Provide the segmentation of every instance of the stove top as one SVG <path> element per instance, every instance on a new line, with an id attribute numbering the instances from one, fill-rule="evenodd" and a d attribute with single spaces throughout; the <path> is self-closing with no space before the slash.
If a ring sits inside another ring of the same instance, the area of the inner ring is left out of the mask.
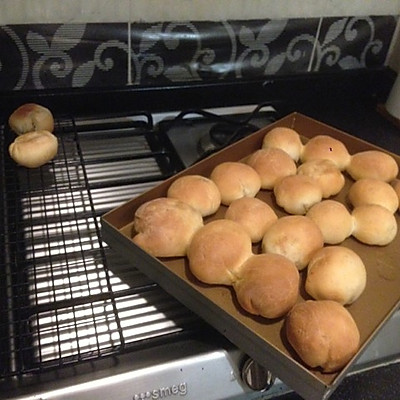
<path id="1" fill-rule="evenodd" d="M 292 81 L 289 91 L 283 90 L 285 101 L 281 101 L 282 84 L 252 82 L 225 86 L 221 92 L 214 88 L 191 88 L 190 98 L 200 99 L 199 93 L 214 93 L 215 97 L 208 95 L 205 110 L 185 96 L 174 96 L 166 90 L 155 97 L 146 90 L 134 94 L 123 90 L 109 96 L 106 103 L 102 92 L 86 97 L 74 92 L 36 96 L 28 93 L 0 95 L 3 113 L 18 103 L 39 100 L 55 110 L 60 146 L 59 156 L 45 168 L 31 172 L 17 167 L 7 158 L 6 148 L 10 137 L 6 124 L 1 127 L 2 154 L 0 158 L 4 192 L 0 209 L 4 223 L 0 230 L 2 246 L 7 250 L 0 258 L 0 312 L 8 318 L 0 320 L 0 390 L 11 398 L 24 395 L 29 399 L 49 392 L 52 398 L 84 399 L 107 393 L 113 398 L 123 392 L 130 398 L 144 396 L 151 390 L 163 389 L 162 393 L 187 388 L 186 398 L 197 398 L 193 388 L 205 389 L 198 377 L 202 374 L 215 384 L 216 364 L 223 377 L 208 392 L 210 398 L 270 398 L 290 390 L 278 379 L 268 393 L 253 392 L 241 381 L 240 372 L 244 355 L 146 277 L 125 264 L 120 255 L 116 254 L 103 243 L 98 226 L 100 216 L 229 143 L 293 111 L 298 111 L 396 152 L 400 149 L 400 132 L 375 112 L 376 98 L 353 100 L 361 94 L 351 89 L 353 80 L 364 80 L 357 77 L 339 85 L 329 85 L 323 96 L 306 95 L 306 101 L 297 94 L 316 86 Z M 400 354 L 399 341 L 392 341 L 393 333 L 400 331 L 400 314 L 396 313 L 383 332 L 364 354 L 356 370 L 392 360 Z M 180 101 L 168 107 L 179 111 L 164 111 L 160 105 L 175 97 Z M 194 372 L 189 378 L 176 379 L 183 371 Z M 350 91 L 349 100 L 338 96 L 337 89 L 341 94 Z M 153 387 L 155 373 L 159 374 L 159 386 Z M 182 113 L 186 103 L 192 107 Z M 206 331 L 206 339 L 200 337 Z"/>

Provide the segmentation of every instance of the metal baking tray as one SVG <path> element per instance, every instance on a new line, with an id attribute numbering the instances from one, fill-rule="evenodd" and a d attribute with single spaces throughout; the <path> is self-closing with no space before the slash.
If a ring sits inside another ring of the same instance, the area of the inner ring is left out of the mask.
<path id="1" fill-rule="evenodd" d="M 367 287 L 358 300 L 348 307 L 359 328 L 361 336 L 361 346 L 358 352 L 341 371 L 327 374 L 307 367 L 299 359 L 289 346 L 282 331 L 284 319 L 270 320 L 260 317 L 254 317 L 242 310 L 235 300 L 235 295 L 231 287 L 206 285 L 199 282 L 190 272 L 186 258 L 158 259 L 151 256 L 131 242 L 133 231 L 133 219 L 136 209 L 146 201 L 165 195 L 171 182 L 180 176 L 188 174 L 200 174 L 208 177 L 215 165 L 225 161 L 239 161 L 261 147 L 264 135 L 273 127 L 284 126 L 293 128 L 301 135 L 304 141 L 316 135 L 325 134 L 340 140 L 345 144 L 351 154 L 371 149 L 383 150 L 373 145 L 299 113 L 293 113 L 262 129 L 172 177 L 161 184 L 104 215 L 101 221 L 104 240 L 136 267 L 156 282 L 168 292 L 214 327 L 234 344 L 272 372 L 299 394 L 308 399 L 326 399 L 332 394 L 371 341 L 400 305 L 400 229 L 393 243 L 383 247 L 364 245 L 351 237 L 345 240 L 344 245 L 354 250 L 362 257 L 367 269 Z M 286 214 L 274 203 L 271 191 L 261 190 L 257 196 L 272 205 L 280 217 Z M 351 178 L 347 177 L 345 187 L 334 199 L 346 203 L 346 194 L 352 182 Z M 223 218 L 226 208 L 222 205 L 215 215 L 205 218 L 205 223 L 218 218 Z M 309 298 L 302 289 L 299 301 Z M 396 160 L 400 165 L 400 156 L 391 154 Z M 399 211 L 395 217 L 400 227 Z M 255 245 L 254 252 L 260 252 L 259 246 Z M 305 270 L 300 273 L 304 282 Z"/>

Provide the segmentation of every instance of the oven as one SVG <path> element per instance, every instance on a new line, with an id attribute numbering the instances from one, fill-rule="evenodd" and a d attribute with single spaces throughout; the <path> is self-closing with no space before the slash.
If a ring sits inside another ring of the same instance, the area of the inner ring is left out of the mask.
<path id="1" fill-rule="evenodd" d="M 175 399 L 247 399 L 298 398 L 291 388 L 248 356 L 129 263 L 103 241 L 100 220 L 102 215 L 216 151 L 294 111 L 302 112 L 397 153 L 400 148 L 400 130 L 377 111 L 382 80 L 367 93 L 360 89 L 363 78 L 325 77 L 324 84 L 333 89 L 328 97 L 318 78 L 316 82 L 300 78 L 290 82 L 254 82 L 219 85 L 201 88 L 194 86 L 143 91 L 123 90 L 110 93 L 82 93 L 72 92 L 13 95 L 7 99 L 6 111 L 29 100 L 53 105 L 59 148 L 57 157 L 43 167 L 31 170 L 19 167 L 9 158 L 7 150 L 13 136 L 7 125 L 5 112 L 0 138 L 2 150 L 0 161 L 2 172 L 1 224 L 0 307 L 0 397 L 12 399 Z M 352 379 L 361 379 L 372 370 L 387 375 L 386 367 L 398 372 L 400 353 L 400 313 L 396 312 L 369 346 L 347 378 L 331 398 L 339 398 L 350 390 L 354 399 L 359 398 Z M 284 90 L 289 86 L 301 93 L 296 100 Z M 354 95 L 361 96 L 363 101 L 354 102 Z M 167 102 L 170 95 L 177 100 Z"/>

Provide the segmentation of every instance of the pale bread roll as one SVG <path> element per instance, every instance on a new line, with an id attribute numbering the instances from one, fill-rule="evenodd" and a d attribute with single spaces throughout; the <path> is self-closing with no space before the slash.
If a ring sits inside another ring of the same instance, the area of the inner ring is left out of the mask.
<path id="1" fill-rule="evenodd" d="M 395 216 L 387 209 L 379 205 L 370 204 L 372 205 L 365 205 L 354 208 L 352 212 L 352 215 L 354 219 L 354 225 L 353 236 L 363 243 L 371 245 L 385 246 L 393 241 L 397 233 L 397 222 Z"/>
<path id="2" fill-rule="evenodd" d="M 298 215 L 303 215 L 315 204 L 322 200 L 322 191 L 319 185 L 311 178 L 305 175 L 292 175 L 283 178 L 275 185 L 274 192 L 276 203 L 288 213 Z"/>
<path id="3" fill-rule="evenodd" d="M 259 174 L 261 181 L 261 189 L 272 189 L 281 178 L 291 175 L 295 175 L 297 170 L 296 164 L 288 154 L 282 150 L 277 148 L 271 148 L 267 149 L 260 149 L 254 152 L 247 158 L 246 162 Z"/>
<path id="4" fill-rule="evenodd" d="M 358 351 L 360 344 L 360 334 L 357 325 L 349 311 L 342 305 L 337 302 L 329 300 L 308 300 L 308 301 L 296 304 L 289 313 L 286 319 L 285 330 L 286 336 L 290 344 L 305 364 L 312 368 L 322 368 L 322 371 L 326 373 L 338 371 L 344 367 Z"/>
<path id="5" fill-rule="evenodd" d="M 254 197 L 259 191 L 261 187 L 261 180 L 257 172 L 247 164 L 239 162 L 223 162 L 215 167 L 211 173 L 210 178 L 217 186 L 221 195 L 221 204 L 228 205 L 235 200 L 244 197 Z"/>
<path id="6" fill-rule="evenodd" d="M 186 203 L 176 199 L 162 197 L 143 203 L 136 211 L 134 217 L 134 234 L 132 241 L 147 252 L 156 257 L 172 257 L 185 256 L 189 245 L 195 232 L 203 226 L 203 220 L 201 214 Z"/>
<path id="7" fill-rule="evenodd" d="M 322 191 L 322 198 L 328 198 L 337 194 L 343 189 L 345 182 L 345 178 L 340 170 L 333 161 L 321 159 L 322 160 L 314 160 L 306 162 L 298 167 L 297 172 L 299 175 L 303 175 L 308 176 L 314 180 L 318 184 Z"/>
<path id="8" fill-rule="evenodd" d="M 348 199 L 354 208 L 362 205 L 375 204 L 380 205 L 388 209 L 390 212 L 395 213 L 399 206 L 399 198 L 394 188 L 387 182 L 376 179 L 364 178 L 353 183 L 350 188 L 348 194 Z"/>
<path id="9" fill-rule="evenodd" d="M 237 299 L 242 308 L 251 314 L 258 315 L 268 318 L 278 318 L 286 314 L 294 305 L 298 299 L 299 291 L 299 273 L 294 263 L 289 260 L 285 257 L 275 254 L 259 254 L 251 257 L 244 263 L 240 271 L 240 275 L 233 285 Z"/>
<path id="10" fill-rule="evenodd" d="M 16 137 L 9 147 L 9 153 L 11 157 L 17 164 L 30 168 L 37 168 L 52 160 L 57 155 L 58 149 L 58 142 L 57 137 L 48 131 L 42 130 L 41 131 L 27 132 Z"/>
<path id="11" fill-rule="evenodd" d="M 324 243 L 323 237 L 321 232 L 317 225 L 309 217 L 293 215 L 279 218 L 276 222 L 272 224 L 265 234 L 262 241 L 262 251 L 265 253 L 279 254 L 284 256 L 295 263 L 296 267 L 300 270 L 304 269 L 308 264 L 311 258 L 316 251 L 323 247 Z"/>
<path id="12" fill-rule="evenodd" d="M 212 284 L 231 285 L 236 278 L 242 265 L 252 254 L 252 243 L 250 237 L 241 225 L 233 221 L 225 219 L 211 221 L 205 225 L 195 233 L 189 246 L 187 254 L 189 262 L 189 267 L 194 276 L 203 283 Z"/>
<path id="13" fill-rule="evenodd" d="M 350 162 L 346 169 L 348 173 L 354 180 L 365 179 L 376 179 L 389 182 L 396 178 L 399 171 L 398 165 L 395 159 L 390 155 L 382 151 L 376 150 L 368 150 L 352 155 Z"/>
<path id="14" fill-rule="evenodd" d="M 274 210 L 265 202 L 257 198 L 244 197 L 236 200 L 231 203 L 225 213 L 225 218 L 232 220 L 243 226 L 243 227 L 250 236 L 253 243 L 261 241 L 266 231 L 272 223 L 276 221 L 278 218 Z"/>
<path id="15" fill-rule="evenodd" d="M 306 216 L 312 219 L 320 229 L 326 244 L 338 244 L 342 242 L 351 235 L 354 229 L 354 222 L 353 217 L 344 204 L 332 199 L 328 199 L 316 204 L 309 209 Z"/>
<path id="16" fill-rule="evenodd" d="M 311 259 L 307 269 L 307 276 L 305 284 L 305 288 L 308 294 L 317 300 L 332 300 L 344 305 L 350 304 L 357 300 L 363 292 L 366 286 L 367 278 L 367 274 L 365 266 L 360 256 L 351 249 L 341 246 L 329 246 L 321 249 L 316 252 Z"/>
<path id="17" fill-rule="evenodd" d="M 286 152 L 293 160 L 297 162 L 299 160 L 303 147 L 300 136 L 295 130 L 287 127 L 275 127 L 266 134 L 263 139 L 262 148 L 266 149 L 269 148 L 277 148 L 282 150 Z"/>
<path id="18" fill-rule="evenodd" d="M 395 178 L 391 183 L 391 184 L 395 191 L 398 197 L 399 205 L 398 209 L 399 209 L 400 212 L 400 179 Z"/>
<path id="19" fill-rule="evenodd" d="M 300 158 L 302 163 L 314 160 L 323 159 L 327 159 L 333 161 L 340 170 L 344 170 L 348 166 L 350 162 L 350 155 L 345 145 L 339 140 L 327 135 L 317 135 L 309 140 L 304 146 L 302 153 Z"/>
<path id="20" fill-rule="evenodd" d="M 212 180 L 200 175 L 187 175 L 178 178 L 174 181 L 172 183 L 168 189 L 167 193 L 167 197 L 178 199 L 188 204 L 200 212 L 203 217 L 213 214 L 217 211 L 221 203 L 221 195 L 217 186 Z"/>
<path id="21" fill-rule="evenodd" d="M 27 103 L 19 107 L 10 115 L 9 120 L 9 125 L 12 130 L 19 135 L 29 132 L 36 131 L 40 131 L 44 130 L 46 131 L 53 132 L 54 128 L 54 119 L 51 111 L 47 108 L 38 104 L 32 103 Z"/>

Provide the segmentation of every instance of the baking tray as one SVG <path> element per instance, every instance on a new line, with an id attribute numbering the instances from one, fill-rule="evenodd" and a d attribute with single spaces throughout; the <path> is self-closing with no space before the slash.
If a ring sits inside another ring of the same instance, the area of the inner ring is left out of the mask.
<path id="1" fill-rule="evenodd" d="M 172 295 L 214 327 L 238 347 L 277 376 L 299 394 L 308 399 L 327 399 L 339 384 L 370 342 L 400 305 L 400 231 L 392 243 L 384 247 L 364 245 L 351 237 L 345 240 L 344 245 L 354 250 L 363 258 L 367 271 L 367 283 L 365 291 L 355 303 L 347 307 L 358 325 L 361 337 L 361 345 L 359 351 L 341 371 L 327 374 L 306 367 L 290 348 L 282 331 L 284 319 L 270 320 L 260 317 L 252 316 L 241 309 L 236 300 L 232 287 L 206 285 L 199 282 L 190 272 L 186 258 L 158 259 L 151 256 L 135 245 L 131 240 L 133 229 L 132 221 L 137 208 L 146 201 L 165 195 L 172 181 L 183 175 L 192 174 L 209 175 L 214 167 L 223 161 L 239 161 L 261 147 L 263 138 L 270 129 L 277 126 L 283 126 L 295 129 L 302 137 L 304 143 L 311 137 L 321 134 L 329 135 L 343 142 L 351 154 L 372 149 L 383 150 L 373 145 L 299 113 L 293 113 L 262 129 L 172 177 L 161 184 L 104 215 L 101 222 L 104 240 L 122 255 L 133 265 L 156 282 Z M 271 191 L 261 190 L 257 197 L 272 205 L 279 216 L 287 215 L 275 204 Z M 346 203 L 346 194 L 352 182 L 350 178 L 346 177 L 345 187 L 338 195 L 331 198 Z M 205 223 L 218 218 L 223 218 L 226 208 L 222 205 L 215 215 L 205 218 Z M 299 301 L 309 298 L 302 288 Z M 391 154 L 396 160 L 400 166 L 400 156 Z M 259 245 L 255 245 L 254 252 L 260 252 Z M 305 270 L 300 273 L 304 284 Z M 399 212 L 395 216 L 400 227 Z"/>

